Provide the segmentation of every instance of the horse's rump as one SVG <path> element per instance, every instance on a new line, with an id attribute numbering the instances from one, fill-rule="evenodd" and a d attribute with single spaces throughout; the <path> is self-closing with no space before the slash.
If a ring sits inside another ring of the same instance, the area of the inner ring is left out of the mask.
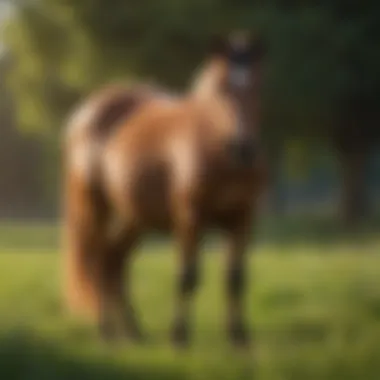
<path id="1" fill-rule="evenodd" d="M 107 87 L 95 93 L 74 111 L 64 130 L 64 158 L 66 188 L 64 200 L 64 213 L 67 227 L 64 231 L 64 241 L 67 247 L 65 256 L 67 272 L 66 277 L 66 294 L 68 303 L 75 309 L 86 309 L 91 312 L 97 309 L 96 282 L 96 276 L 93 268 L 99 258 L 97 254 L 106 238 L 103 228 L 102 200 L 97 197 L 100 183 L 99 167 L 100 151 L 107 141 L 118 129 L 122 125 L 122 121 L 128 119 L 144 104 L 155 98 L 160 98 L 167 96 L 165 91 L 149 85 L 117 85 Z"/>
<path id="2" fill-rule="evenodd" d="M 88 137 L 101 138 L 106 137 L 113 131 L 115 126 L 118 125 L 121 120 L 126 118 L 133 114 L 142 104 L 156 97 L 162 96 L 167 93 L 162 89 L 146 84 L 140 85 L 115 85 L 104 88 L 95 93 L 75 110 L 72 114 L 68 124 L 67 132 L 69 136 L 85 133 Z"/>

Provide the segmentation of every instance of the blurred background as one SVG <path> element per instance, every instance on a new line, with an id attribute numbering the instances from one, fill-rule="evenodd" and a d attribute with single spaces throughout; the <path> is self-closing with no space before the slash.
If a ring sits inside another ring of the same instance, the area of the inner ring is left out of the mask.
<path id="1" fill-rule="evenodd" d="M 254 1 L 250 2 L 162 0 L 156 2 L 113 1 L 112 5 L 101 1 L 26 0 L 1 3 L 2 38 L 1 43 L 1 158 L 0 217 L 5 218 L 57 218 L 57 196 L 59 189 L 60 168 L 59 138 L 65 119 L 74 105 L 91 91 L 105 84 L 119 80 L 132 81 L 149 78 L 175 89 L 183 90 L 190 83 L 192 73 L 204 57 L 205 49 L 212 33 L 238 27 L 250 28 L 263 34 L 269 49 L 262 130 L 272 169 L 272 185 L 269 211 L 278 216 L 298 212 L 325 213 L 351 225 L 372 217 L 379 210 L 380 173 L 380 112 L 378 101 L 380 86 L 380 8 L 375 1 Z"/>
<path id="2" fill-rule="evenodd" d="M 152 79 L 171 89 L 185 90 L 205 53 L 209 39 L 214 32 L 246 27 L 263 35 L 268 47 L 262 123 L 263 140 L 269 159 L 271 180 L 256 238 L 257 252 L 252 265 L 255 279 L 250 306 L 252 321 L 259 331 L 259 379 L 378 379 L 380 347 L 380 206 L 380 3 L 375 0 L 251 0 L 138 0 L 0 0 L 0 253 L 0 330 L 4 337 L 3 352 L 35 369 L 25 373 L 9 359 L 0 363 L 9 378 L 66 378 L 69 374 L 92 378 L 118 378 L 129 374 L 133 378 L 183 378 L 251 378 L 244 363 L 239 362 L 233 372 L 216 364 L 225 351 L 205 355 L 210 343 L 222 340 L 212 302 L 224 303 L 219 291 L 218 263 L 208 259 L 207 285 L 199 302 L 200 345 L 202 354 L 180 364 L 166 350 L 154 348 L 131 353 L 126 362 L 124 352 L 104 363 L 104 371 L 91 369 L 93 360 L 62 353 L 63 347 L 78 347 L 78 339 L 85 348 L 95 344 L 86 328 L 63 320 L 59 293 L 59 228 L 61 180 L 61 136 L 67 116 L 76 104 L 94 90 L 114 81 L 129 82 Z M 151 286 L 136 278 L 141 309 L 152 308 L 145 322 L 159 337 L 170 318 L 173 268 L 171 246 L 153 241 L 146 250 L 163 251 L 164 258 L 144 258 L 137 270 L 144 278 L 151 273 Z M 158 294 L 151 293 L 157 280 L 165 284 Z M 41 355 L 31 355 L 30 351 L 46 346 Z M 157 312 L 163 302 L 167 311 Z"/>

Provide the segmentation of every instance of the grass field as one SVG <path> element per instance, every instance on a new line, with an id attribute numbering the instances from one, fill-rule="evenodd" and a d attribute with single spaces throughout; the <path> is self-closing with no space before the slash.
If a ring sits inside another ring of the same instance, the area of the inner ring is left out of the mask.
<path id="1" fill-rule="evenodd" d="M 99 343 L 92 327 L 69 318 L 64 312 L 60 303 L 59 283 L 60 273 L 56 231 L 54 227 L 8 226 L 0 227 L 0 379 L 8 380 L 103 379 L 169 380 L 192 379 L 216 380 L 231 379 L 305 380 L 352 379 L 370 380 L 380 378 L 380 237 L 373 233 L 364 236 L 322 239 L 312 235 L 294 233 L 293 239 L 283 239 L 291 232 L 278 234 L 273 244 L 268 240 L 260 241 L 250 257 L 251 280 L 247 297 L 247 303 L 250 325 L 255 331 L 255 356 L 234 352 L 227 343 L 223 329 L 224 313 L 223 280 L 223 257 L 218 254 L 218 245 L 209 245 L 203 257 L 203 280 L 195 301 L 192 347 L 183 353 L 173 351 L 168 341 L 168 331 L 173 309 L 174 275 L 174 253 L 170 244 L 149 242 L 142 247 L 142 253 L 137 259 L 134 272 L 135 300 L 145 331 L 153 340 L 145 346 L 108 349 Z M 320 236 L 329 236 L 328 231 Z"/>

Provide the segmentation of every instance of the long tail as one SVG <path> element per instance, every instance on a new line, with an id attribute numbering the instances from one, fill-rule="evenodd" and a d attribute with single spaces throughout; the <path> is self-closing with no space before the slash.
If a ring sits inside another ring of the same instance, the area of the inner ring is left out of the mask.
<path id="1" fill-rule="evenodd" d="M 102 205 L 92 188 L 81 179 L 76 176 L 73 173 L 67 172 L 66 177 L 64 204 L 64 232 L 63 236 L 64 254 L 64 290 L 65 302 L 71 312 L 78 313 L 91 318 L 97 318 L 99 307 L 99 271 L 101 268 L 101 258 L 105 248 L 105 241 L 104 218 Z"/>

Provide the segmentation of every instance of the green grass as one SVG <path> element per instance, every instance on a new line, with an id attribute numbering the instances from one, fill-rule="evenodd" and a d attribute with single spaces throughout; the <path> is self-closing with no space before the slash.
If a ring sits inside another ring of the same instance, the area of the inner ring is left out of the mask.
<path id="1" fill-rule="evenodd" d="M 172 349 L 168 340 L 168 333 L 172 317 L 175 275 L 175 254 L 171 245 L 150 243 L 145 245 L 136 261 L 133 274 L 135 300 L 142 324 L 152 341 L 144 346 L 125 346 L 111 349 L 100 345 L 93 327 L 66 315 L 60 301 L 60 271 L 56 229 L 43 227 L 10 226 L 0 228 L 0 379 L 42 380 L 71 379 L 91 380 L 104 379 L 163 379 L 174 380 L 185 379 L 224 380 L 247 379 L 280 380 L 379 379 L 380 367 L 380 237 L 373 236 L 359 241 L 331 239 L 323 244 L 304 238 L 293 244 L 261 242 L 250 257 L 250 280 L 247 298 L 247 310 L 251 327 L 255 332 L 255 354 L 244 354 L 236 352 L 228 345 L 223 328 L 224 317 L 223 270 L 224 256 L 215 253 L 220 249 L 209 247 L 202 257 L 202 284 L 195 298 L 192 345 L 188 351 L 180 353 Z"/>

